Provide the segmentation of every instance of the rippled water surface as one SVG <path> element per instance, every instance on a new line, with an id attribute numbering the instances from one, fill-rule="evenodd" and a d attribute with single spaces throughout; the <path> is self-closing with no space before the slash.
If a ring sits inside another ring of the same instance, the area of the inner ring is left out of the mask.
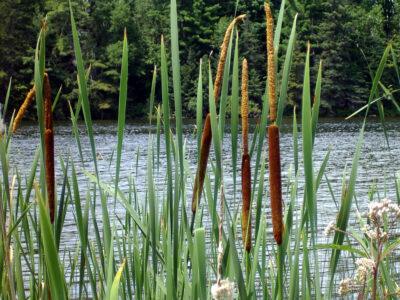
<path id="1" fill-rule="evenodd" d="M 314 148 L 314 169 L 316 174 L 326 154 L 330 149 L 330 155 L 325 174 L 317 194 L 318 221 L 320 229 L 319 240 L 325 243 L 329 241 L 322 234 L 323 228 L 335 217 L 338 210 L 335 202 L 340 200 L 344 170 L 349 171 L 362 121 L 346 121 L 335 119 L 324 119 L 319 125 Z M 386 196 L 396 201 L 395 174 L 400 170 L 400 120 L 389 120 L 386 125 L 390 146 L 390 152 L 386 143 L 381 124 L 372 119 L 368 123 L 365 134 L 365 141 L 359 165 L 359 172 L 356 187 L 356 195 L 358 206 L 361 212 L 366 211 L 369 194 L 372 188 L 378 190 L 380 198 Z M 146 188 L 146 167 L 149 132 L 155 129 L 139 123 L 130 123 L 126 128 L 121 169 L 120 189 L 126 192 L 128 188 L 128 178 L 134 178 L 139 198 L 144 199 Z M 84 158 L 84 169 L 80 160 L 75 139 L 71 131 L 71 124 L 57 124 L 55 141 L 56 155 L 65 159 L 69 157 L 76 163 L 81 192 L 85 193 L 88 181 L 83 169 L 93 173 L 90 144 L 85 134 L 85 127 L 80 124 L 82 149 Z M 115 172 L 116 122 L 98 122 L 94 124 L 95 139 L 101 180 L 111 183 Z M 18 169 L 22 174 L 28 174 L 39 140 L 38 128 L 33 125 L 23 127 L 13 139 L 10 154 L 10 166 L 12 170 Z M 284 200 L 288 201 L 288 175 L 293 163 L 293 141 L 291 121 L 287 120 L 282 129 L 281 138 L 281 147 Z M 224 135 L 223 154 L 225 192 L 228 205 L 234 208 L 238 207 L 238 203 L 233 203 L 233 192 L 232 166 L 230 152 L 231 138 L 229 132 Z M 189 123 L 185 127 L 186 154 L 193 177 L 196 168 L 197 146 L 194 132 L 195 127 Z M 61 248 L 73 250 L 78 233 L 76 229 L 73 212 L 71 208 L 67 215 L 63 232 Z M 160 159 L 160 168 L 156 173 L 158 192 L 161 196 L 165 186 L 165 153 L 162 141 Z M 109 199 L 110 214 L 115 220 L 115 215 L 122 215 L 126 212 L 119 203 L 114 206 L 114 199 Z M 61 167 L 57 158 L 56 172 L 58 193 L 62 183 Z M 298 203 L 302 203 L 302 176 L 300 176 Z M 187 188 L 187 201 L 191 201 L 191 189 Z M 101 224 L 101 210 L 99 206 L 97 217 Z M 328 255 L 321 267 L 326 270 Z M 353 214 L 356 207 L 356 202 L 353 203 Z M 266 190 L 268 184 L 266 175 Z M 266 207 L 269 202 L 265 199 Z M 301 134 L 299 140 L 301 148 Z M 342 265 L 343 271 L 346 266 Z"/>

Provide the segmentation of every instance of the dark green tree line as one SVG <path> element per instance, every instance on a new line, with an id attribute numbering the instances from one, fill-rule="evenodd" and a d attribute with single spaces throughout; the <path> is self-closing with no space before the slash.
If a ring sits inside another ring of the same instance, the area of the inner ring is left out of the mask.
<path id="1" fill-rule="evenodd" d="M 326 114 L 346 114 L 366 102 L 371 81 L 369 69 L 374 70 L 386 45 L 391 41 L 396 49 L 400 49 L 400 3 L 390 0 L 287 0 L 287 13 L 283 24 L 281 57 L 285 52 L 285 44 L 288 38 L 294 15 L 299 12 L 297 41 L 290 83 L 288 111 L 299 103 L 303 72 L 304 54 L 308 41 L 312 46 L 312 64 L 315 76 L 319 61 L 323 61 L 323 80 L 322 111 Z M 129 42 L 129 69 L 128 118 L 145 116 L 153 66 L 159 64 L 159 51 L 160 37 L 164 34 L 167 44 L 169 40 L 169 0 L 72 0 L 72 7 L 75 13 L 81 37 L 83 54 L 90 70 L 88 81 L 94 118 L 114 118 L 117 113 L 119 72 L 123 32 L 127 30 Z M 4 96 L 10 77 L 13 81 L 10 106 L 13 110 L 18 107 L 32 84 L 34 50 L 37 34 L 43 24 L 47 26 L 47 65 L 54 93 L 62 86 L 62 96 L 56 110 L 57 118 L 68 118 L 70 102 L 73 107 L 77 101 L 75 65 L 69 19 L 69 0 L 30 1 L 26 0 L 5 0 L 0 2 L 0 97 Z M 211 58 L 213 65 L 218 55 L 225 29 L 235 14 L 247 13 L 247 19 L 240 27 L 240 56 L 248 58 L 250 70 L 250 96 L 253 112 L 257 112 L 265 86 L 265 25 L 263 7 L 264 0 L 228 0 L 224 1 L 208 0 L 182 0 L 178 2 L 182 76 L 183 103 L 186 116 L 192 116 L 195 108 L 196 89 L 199 60 Z M 272 4 L 277 17 L 281 1 L 273 0 Z M 389 83 L 396 84 L 395 77 L 388 76 Z"/>

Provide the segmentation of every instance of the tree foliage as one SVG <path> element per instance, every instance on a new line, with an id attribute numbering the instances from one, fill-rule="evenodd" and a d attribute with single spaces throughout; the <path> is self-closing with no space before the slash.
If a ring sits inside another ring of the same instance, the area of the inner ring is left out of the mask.
<path id="1" fill-rule="evenodd" d="M 400 4 L 393 0 L 287 0 L 288 17 L 284 21 L 282 31 L 283 47 L 279 54 L 284 56 L 286 44 L 294 15 L 299 12 L 297 42 L 290 82 L 288 111 L 299 103 L 305 50 L 308 41 L 312 46 L 312 66 L 316 75 L 319 61 L 323 59 L 324 81 L 322 100 L 322 112 L 329 114 L 344 114 L 366 102 L 371 80 L 369 69 L 374 69 L 385 46 L 391 42 L 396 50 L 400 49 Z M 169 38 L 169 0 L 72 0 L 72 5 L 81 35 L 82 49 L 89 72 L 88 84 L 92 103 L 93 117 L 98 118 L 114 118 L 117 112 L 118 98 L 118 76 L 124 29 L 128 31 L 129 47 L 129 62 L 128 117 L 145 116 L 150 87 L 153 66 L 159 64 L 159 50 L 160 38 L 163 34 L 168 45 Z M 56 116 L 63 119 L 69 116 L 69 102 L 73 107 L 77 102 L 76 70 L 72 46 L 69 19 L 69 0 L 30 1 L 26 0 L 2 0 L 0 6 L 0 97 L 4 96 L 10 77 L 14 78 L 10 106 L 14 109 L 18 107 L 32 84 L 33 55 L 37 34 L 43 23 L 47 23 L 47 65 L 54 92 L 62 85 L 62 96 L 56 110 Z M 240 25 L 240 55 L 247 58 L 249 62 L 250 79 L 249 94 L 252 107 L 257 111 L 265 85 L 265 70 L 266 60 L 264 15 L 262 7 L 265 0 L 254 0 L 242 1 L 190 0 L 178 1 L 180 46 L 181 53 L 183 101 L 185 115 L 192 116 L 195 107 L 197 79 L 199 60 L 210 58 L 215 63 L 226 26 L 236 14 L 247 13 L 246 21 Z M 277 17 L 281 1 L 273 0 L 272 4 Z M 395 75 L 391 81 L 395 84 Z"/>

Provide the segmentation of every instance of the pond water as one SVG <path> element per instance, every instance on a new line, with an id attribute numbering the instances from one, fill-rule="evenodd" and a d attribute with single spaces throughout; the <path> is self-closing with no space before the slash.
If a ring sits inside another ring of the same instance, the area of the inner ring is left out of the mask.
<path id="1" fill-rule="evenodd" d="M 349 171 L 361 125 L 361 120 L 322 119 L 319 124 L 314 149 L 314 169 L 316 174 L 329 148 L 331 152 L 326 171 L 317 195 L 318 222 L 320 227 L 319 240 L 324 243 L 330 242 L 322 233 L 325 226 L 335 218 L 338 209 L 332 195 L 339 201 L 341 194 L 342 181 L 345 168 Z M 389 151 L 381 125 L 376 119 L 369 119 L 365 134 L 365 141 L 360 161 L 356 189 L 356 195 L 360 212 L 366 212 L 369 194 L 372 187 L 378 189 L 380 198 L 387 197 L 396 202 L 395 175 L 400 169 L 400 119 L 387 120 L 386 127 L 390 144 Z M 146 178 L 147 146 L 150 129 L 154 132 L 154 128 L 139 122 L 132 122 L 126 126 L 120 178 L 120 189 L 125 192 L 128 188 L 128 179 L 131 175 L 135 180 L 138 195 L 143 197 L 146 190 Z M 117 137 L 116 132 L 116 122 L 95 122 L 94 127 L 95 139 L 98 155 L 101 180 L 111 183 L 115 172 L 114 162 Z M 10 170 L 18 169 L 22 174 L 28 174 L 39 140 L 37 125 L 23 125 L 13 139 L 10 154 Z M 61 123 L 56 125 L 55 149 L 56 155 L 66 158 L 70 156 L 77 165 L 78 178 L 81 183 L 87 180 L 80 161 L 75 139 L 71 131 L 71 123 Z M 291 120 L 286 120 L 282 128 L 281 139 L 281 148 L 283 179 L 283 190 L 284 200 L 288 201 L 288 173 L 293 163 L 293 142 Z M 231 136 L 227 131 L 223 144 L 223 156 L 224 172 L 229 175 L 224 178 L 227 205 L 237 207 L 239 203 L 233 203 L 233 195 L 232 167 L 230 153 Z M 188 122 L 184 127 L 186 146 L 186 155 L 193 175 L 196 169 L 197 145 L 193 122 Z M 73 241 L 78 237 L 73 212 L 69 211 L 66 217 L 61 249 L 75 250 Z M 85 125 L 80 124 L 83 155 L 86 160 L 83 164 L 88 171 L 93 171 L 89 141 L 85 135 Z M 158 187 L 165 186 L 165 154 L 162 142 L 161 146 L 160 169 L 155 173 Z M 121 204 L 117 204 L 114 208 L 113 200 L 110 200 L 110 215 L 114 217 L 126 213 Z M 62 178 L 59 161 L 58 158 L 56 169 L 58 190 L 60 193 Z M 326 255 L 321 268 L 327 270 L 330 253 L 321 251 L 321 255 Z M 298 203 L 302 203 L 302 176 L 300 176 Z M 188 188 L 187 201 L 191 201 L 191 189 Z M 101 211 L 99 206 L 97 217 L 101 224 Z M 346 271 L 346 264 L 344 263 L 339 267 Z M 186 203 L 190 216 L 190 203 Z M 84 190 L 88 187 L 84 184 L 80 186 Z M 299 145 L 301 148 L 301 135 L 299 135 Z M 240 177 L 238 176 L 238 188 L 240 188 Z M 353 201 L 353 214 L 356 206 Z M 300 169 L 302 163 L 300 155 Z M 254 170 L 254 157 L 252 161 Z"/>

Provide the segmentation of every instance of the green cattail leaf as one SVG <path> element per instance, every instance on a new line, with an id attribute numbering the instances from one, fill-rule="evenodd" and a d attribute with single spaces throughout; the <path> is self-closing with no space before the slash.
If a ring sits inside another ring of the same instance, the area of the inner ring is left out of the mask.
<path id="1" fill-rule="evenodd" d="M 321 98 L 321 94 L 322 74 L 322 61 L 320 61 L 317 78 L 316 84 L 315 88 L 314 101 L 312 108 L 312 126 L 313 144 L 314 144 L 316 132 L 317 125 L 318 121 Z"/>
<path id="2" fill-rule="evenodd" d="M 61 88 L 59 88 L 55 98 L 54 99 L 52 106 L 52 111 L 54 112 L 55 109 L 59 101 L 61 94 L 62 90 L 62 86 L 59 87 Z"/>
<path id="3" fill-rule="evenodd" d="M 214 92 L 212 76 L 211 71 L 211 66 L 209 62 L 209 103 L 211 122 L 212 133 L 216 162 L 217 162 L 215 170 L 216 172 L 215 177 L 215 181 L 218 182 L 222 173 L 222 168 L 221 147 L 221 142 L 219 133 L 218 128 L 218 122 L 216 109 L 216 105 L 214 99 Z M 216 185 L 216 190 L 220 189 Z"/>
<path id="4" fill-rule="evenodd" d="M 44 249 L 44 253 L 43 253 L 46 264 L 46 268 L 49 275 L 50 280 L 50 284 L 51 294 L 53 299 L 67 299 L 66 285 L 65 281 L 64 272 L 61 266 L 54 239 L 48 210 L 45 203 L 40 194 L 39 190 L 36 190 L 37 194 L 39 206 L 40 218 L 41 240 Z"/>
<path id="5" fill-rule="evenodd" d="M 128 95 L 128 40 L 127 35 L 125 30 L 124 34 L 124 38 L 122 50 L 121 75 L 119 85 L 119 93 L 118 116 L 118 130 L 117 153 L 117 158 L 115 166 L 115 192 L 114 194 L 116 199 L 117 190 L 119 182 L 119 175 L 121 166 L 122 144 L 124 139 L 124 135 L 126 112 L 126 102 Z"/>
<path id="6" fill-rule="evenodd" d="M 202 60 L 200 59 L 199 69 L 199 73 L 197 89 L 196 106 L 196 122 L 197 144 L 197 149 L 200 149 L 201 147 L 202 130 L 203 126 L 203 79 L 202 64 Z M 198 151 L 198 156 L 197 158 L 199 163 L 200 155 L 200 151 Z"/>
<path id="7" fill-rule="evenodd" d="M 152 80 L 150 97 L 149 106 L 149 120 L 150 126 L 152 123 L 153 114 L 155 99 L 155 94 L 157 78 L 157 68 L 155 64 L 153 71 L 153 75 Z"/>
<path id="8" fill-rule="evenodd" d="M 118 300 L 119 298 L 119 290 L 120 282 L 122 275 L 126 262 L 126 260 L 125 259 L 119 268 L 114 278 L 111 289 L 109 299 L 112 300 Z"/>
<path id="9" fill-rule="evenodd" d="M 282 28 L 283 19 L 284 17 L 286 0 L 282 0 L 277 21 L 274 38 L 274 52 L 277 59 L 279 52 L 280 41 Z"/>
<path id="10" fill-rule="evenodd" d="M 78 80 L 79 92 L 81 97 L 82 103 L 82 108 L 86 126 L 86 128 L 90 142 L 93 161 L 96 175 L 97 179 L 97 184 L 100 186 L 100 181 L 97 160 L 97 155 L 95 143 L 94 138 L 93 128 L 88 95 L 84 66 L 77 28 L 74 18 L 71 1 L 70 4 L 70 13 L 74 48 L 77 68 L 78 76 Z M 100 189 L 100 195 L 102 207 L 103 231 L 104 232 L 105 248 L 107 254 L 108 252 L 111 240 L 111 231 L 110 222 L 107 204 L 106 199 L 103 194 L 101 188 Z"/>
<path id="11" fill-rule="evenodd" d="M 126 118 L 126 106 L 127 98 L 128 76 L 128 43 L 126 29 L 124 35 L 122 55 L 121 69 L 120 82 L 119 94 L 118 117 L 118 130 L 117 137 L 118 135 L 117 148 L 116 166 L 115 183 L 115 198 L 119 182 L 120 169 L 122 150 L 124 133 Z"/>
<path id="12" fill-rule="evenodd" d="M 5 120 L 8 106 L 11 90 L 12 82 L 12 76 L 9 81 L 9 82 L 5 98 L 4 102 L 3 113 L 3 120 Z"/>
<path id="13" fill-rule="evenodd" d="M 176 132 L 177 139 L 178 143 L 178 148 L 179 162 L 180 172 L 183 176 L 184 171 L 183 158 L 183 143 L 182 120 L 181 80 L 179 49 L 178 24 L 177 5 L 176 0 L 171 0 L 170 12 L 171 32 L 171 45 L 172 63 L 173 85 L 175 108 Z M 181 183 L 183 189 L 183 180 Z"/>
<path id="14" fill-rule="evenodd" d="M 197 259 L 197 270 L 193 270 L 197 273 L 197 280 L 199 291 L 199 299 L 207 299 L 207 287 L 206 264 L 204 263 L 207 259 L 206 258 L 206 247 L 205 232 L 204 228 L 199 228 L 194 231 L 194 250 L 196 253 L 195 255 Z"/>
<path id="15" fill-rule="evenodd" d="M 297 15 L 296 13 L 293 23 L 288 43 L 282 74 L 280 91 L 279 96 L 278 102 L 277 117 L 277 123 L 278 127 L 281 125 L 285 106 L 287 101 L 287 94 L 289 82 L 290 73 L 292 64 L 296 38 Z"/>

